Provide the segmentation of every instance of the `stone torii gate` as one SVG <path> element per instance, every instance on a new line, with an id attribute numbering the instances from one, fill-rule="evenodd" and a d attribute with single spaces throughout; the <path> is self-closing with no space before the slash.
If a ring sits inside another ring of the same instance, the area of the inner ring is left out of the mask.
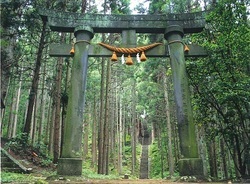
<path id="1" fill-rule="evenodd" d="M 52 31 L 65 32 L 73 32 L 76 38 L 75 51 L 73 59 L 71 83 L 65 126 L 62 149 L 61 158 L 59 159 L 57 171 L 59 175 L 82 175 L 82 153 L 81 149 L 82 139 L 82 130 L 85 94 L 86 81 L 88 61 L 88 57 L 110 57 L 113 52 L 98 45 L 91 45 L 90 41 L 93 37 L 95 33 L 122 33 L 122 45 L 128 47 L 136 47 L 136 33 L 145 33 L 164 34 L 164 37 L 167 41 L 167 45 L 161 45 L 145 52 L 148 57 L 170 57 L 173 75 L 174 91 L 177 110 L 178 131 L 179 131 L 181 157 L 179 161 L 179 171 L 181 176 L 203 176 L 203 166 L 202 161 L 199 157 L 194 124 L 187 76 L 185 64 L 185 57 L 195 57 L 206 56 L 206 52 L 200 47 L 196 45 L 188 45 L 189 50 L 186 54 L 184 51 L 184 45 L 182 39 L 185 33 L 196 33 L 201 32 L 205 25 L 205 12 L 177 14 L 157 15 L 114 15 L 92 14 L 83 14 L 64 12 L 58 12 L 51 10 L 41 10 L 40 14 L 43 20 L 47 21 Z M 50 55 L 54 57 L 73 57 L 70 53 L 72 45 L 68 44 L 57 45 L 51 45 Z"/>

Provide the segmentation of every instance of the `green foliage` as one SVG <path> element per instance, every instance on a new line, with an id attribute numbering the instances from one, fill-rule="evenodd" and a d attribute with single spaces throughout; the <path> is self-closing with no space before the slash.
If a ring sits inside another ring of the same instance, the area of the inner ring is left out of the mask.
<path id="1" fill-rule="evenodd" d="M 83 168 L 82 175 L 87 178 L 92 179 L 118 179 L 120 178 L 116 175 L 111 175 L 113 174 L 106 175 L 98 174 L 94 171 L 88 168 Z"/>
<path id="2" fill-rule="evenodd" d="M 249 26 L 247 22 L 247 14 L 246 3 L 232 0 L 221 0 L 213 11 L 207 16 L 208 27 L 203 33 L 193 37 L 193 41 L 201 43 L 207 50 L 209 54 L 208 58 L 202 59 L 198 59 L 194 62 L 190 61 L 187 66 L 191 84 L 194 86 L 194 94 L 193 103 L 195 111 L 195 117 L 197 122 L 206 127 L 206 131 L 207 139 L 215 139 L 215 137 L 223 138 L 232 156 L 237 152 L 238 156 L 237 161 L 239 165 L 238 169 L 244 176 L 246 164 L 243 162 L 249 154 L 249 136 L 247 136 L 249 129 L 249 107 L 250 95 L 249 88 L 250 81 L 249 68 L 250 50 L 249 46 L 250 40 L 250 33 Z"/>
<path id="3" fill-rule="evenodd" d="M 10 141 L 9 141 L 5 144 L 5 148 L 7 149 L 9 148 L 14 150 L 18 152 L 23 150 L 23 149 L 27 148 L 28 144 L 28 138 L 27 134 L 23 133 L 20 133 L 22 134 L 18 134 L 15 138 L 10 139 Z"/>
<path id="4" fill-rule="evenodd" d="M 130 0 L 108 0 L 107 3 L 108 5 L 109 3 L 109 7 L 112 13 L 115 14 L 130 14 L 131 12 L 129 8 Z"/>
<path id="5" fill-rule="evenodd" d="M 9 183 L 16 182 L 14 183 L 19 182 L 29 182 L 34 181 L 34 177 L 31 175 L 23 174 L 15 173 L 5 172 L 1 172 L 1 183 Z"/>

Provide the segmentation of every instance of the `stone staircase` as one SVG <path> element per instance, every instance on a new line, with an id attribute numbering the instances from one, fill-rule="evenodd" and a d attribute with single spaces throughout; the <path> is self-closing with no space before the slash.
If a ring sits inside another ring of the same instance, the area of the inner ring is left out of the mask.
<path id="1" fill-rule="evenodd" d="M 1 171 L 9 172 L 24 173 L 30 173 L 32 170 L 32 168 L 27 168 L 24 166 L 18 161 L 14 158 L 6 151 L 2 148 L 1 149 Z"/>
<path id="2" fill-rule="evenodd" d="M 140 172 L 139 179 L 149 179 L 149 159 L 148 152 L 149 146 L 152 142 L 152 138 L 151 131 L 148 130 L 147 125 L 143 124 L 142 136 L 139 136 L 138 139 L 139 142 L 142 146 L 142 151 L 140 163 Z"/>
<path id="3" fill-rule="evenodd" d="M 148 173 L 149 169 L 148 156 L 148 145 L 142 145 L 142 152 L 140 164 L 140 174 L 139 178 L 142 179 L 149 179 L 149 171 Z"/>

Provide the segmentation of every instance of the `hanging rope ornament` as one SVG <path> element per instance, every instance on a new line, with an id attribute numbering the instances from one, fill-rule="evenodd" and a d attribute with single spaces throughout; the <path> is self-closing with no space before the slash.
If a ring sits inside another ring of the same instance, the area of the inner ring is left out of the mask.
<path id="1" fill-rule="evenodd" d="M 72 44 L 72 49 L 71 47 L 70 54 L 73 55 L 75 53 L 74 48 L 74 44 Z"/>
<path id="2" fill-rule="evenodd" d="M 126 65 L 133 65 L 133 62 L 131 57 L 130 54 L 129 54 L 126 60 Z"/>
<path id="3" fill-rule="evenodd" d="M 145 51 L 155 47 L 162 44 L 163 43 L 155 43 L 148 45 L 140 47 L 130 48 L 118 48 L 101 42 L 101 43 L 98 44 L 100 45 L 112 51 L 113 51 L 112 58 L 111 56 L 111 61 L 117 61 L 117 58 L 116 53 L 128 54 L 128 58 L 126 60 L 126 64 L 128 65 L 132 65 L 133 63 L 131 56 L 131 54 L 141 53 L 140 61 L 146 61 L 147 57 L 146 59 Z"/>
<path id="4" fill-rule="evenodd" d="M 141 62 L 140 57 L 138 52 L 136 55 L 137 62 L 140 63 Z"/>
<path id="5" fill-rule="evenodd" d="M 179 40 L 175 40 L 171 41 L 167 44 L 171 45 L 170 44 L 178 42 L 183 44 L 184 48 L 184 52 L 187 53 L 188 53 L 190 49 L 189 48 L 188 46 L 181 41 Z"/>
<path id="6" fill-rule="evenodd" d="M 111 58 L 111 61 L 117 61 L 118 59 L 115 51 L 114 51 Z"/>
<path id="7" fill-rule="evenodd" d="M 125 63 L 124 54 L 122 54 L 121 59 L 122 64 L 124 64 Z"/>
<path id="8" fill-rule="evenodd" d="M 140 58 L 140 62 L 141 60 L 142 62 L 147 60 L 146 56 L 143 50 Z"/>
<path id="9" fill-rule="evenodd" d="M 189 52 L 190 49 L 189 49 L 187 45 L 185 45 L 184 48 L 184 52 Z"/>
<path id="10" fill-rule="evenodd" d="M 77 40 L 79 41 L 74 41 L 72 44 L 72 49 L 71 47 L 70 54 L 73 55 L 74 55 L 75 51 L 75 47 L 74 49 L 75 45 L 76 44 L 82 42 L 84 42 L 89 44 L 91 43 L 87 40 Z"/>

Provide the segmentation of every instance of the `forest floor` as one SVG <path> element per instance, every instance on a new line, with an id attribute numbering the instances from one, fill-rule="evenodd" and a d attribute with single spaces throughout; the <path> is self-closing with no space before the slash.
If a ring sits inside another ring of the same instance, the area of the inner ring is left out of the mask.
<path id="1" fill-rule="evenodd" d="M 25 152 L 21 152 L 17 153 L 10 149 L 7 149 L 8 153 L 22 164 L 27 168 L 32 168 L 32 172 L 29 174 L 23 174 L 24 178 L 26 177 L 27 179 L 21 182 L 22 183 L 29 183 L 29 178 L 33 178 L 31 183 L 44 184 L 50 183 L 52 184 L 65 183 L 72 184 L 70 183 L 81 184 L 136 184 L 182 184 L 186 183 L 191 184 L 197 183 L 208 184 L 216 183 L 214 184 L 223 184 L 228 183 L 227 181 L 221 182 L 204 182 L 200 181 L 194 182 L 186 182 L 179 180 L 175 181 L 169 180 L 144 179 L 89 179 L 83 176 L 84 177 L 60 177 L 56 175 L 56 169 L 55 165 L 49 164 L 45 166 L 47 167 L 43 166 L 43 165 L 44 160 L 39 157 L 35 151 L 31 149 L 27 149 Z M 5 143 L 2 139 L 1 143 L 1 147 L 4 147 Z M 20 183 L 20 182 L 13 181 L 9 183 Z"/>

